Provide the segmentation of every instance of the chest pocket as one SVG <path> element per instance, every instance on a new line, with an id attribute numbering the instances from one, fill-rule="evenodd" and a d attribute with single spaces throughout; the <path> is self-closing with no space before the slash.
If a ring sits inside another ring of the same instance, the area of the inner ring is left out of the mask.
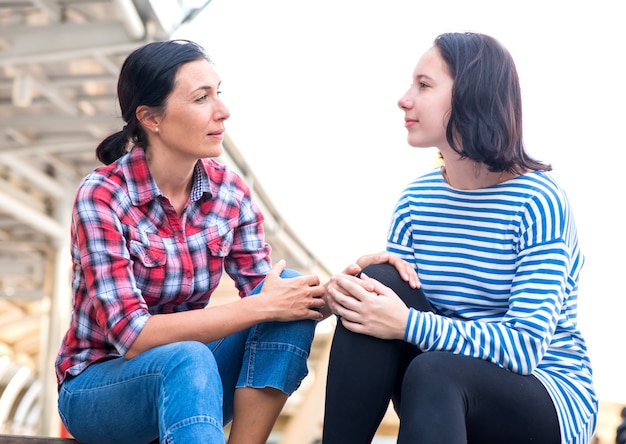
<path id="1" fill-rule="evenodd" d="M 134 229 L 129 230 L 130 235 L 129 244 L 129 251 L 134 260 L 140 262 L 145 268 L 150 268 L 162 266 L 166 264 L 166 252 L 163 240 L 157 235 Z"/>
<path id="2" fill-rule="evenodd" d="M 224 234 L 220 233 L 221 230 L 216 227 L 212 227 L 207 230 L 204 233 L 210 255 L 216 257 L 225 257 L 231 252 L 234 234 L 234 230 L 228 229 Z"/>

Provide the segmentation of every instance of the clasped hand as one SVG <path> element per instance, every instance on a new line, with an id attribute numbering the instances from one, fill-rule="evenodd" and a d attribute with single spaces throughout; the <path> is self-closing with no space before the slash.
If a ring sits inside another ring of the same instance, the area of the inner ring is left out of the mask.
<path id="1" fill-rule="evenodd" d="M 360 334 L 365 334 L 383 339 L 403 339 L 409 310 L 402 300 L 398 297 L 394 291 L 363 273 L 358 277 L 354 276 L 369 264 L 388 262 L 396 268 L 403 279 L 413 288 L 419 288 L 420 284 L 416 273 L 412 266 L 398 257 L 385 253 L 372 255 L 362 256 L 356 263 L 348 267 L 343 272 L 333 276 L 327 286 L 325 298 L 329 309 L 340 317 L 340 321 L 347 329 Z"/>

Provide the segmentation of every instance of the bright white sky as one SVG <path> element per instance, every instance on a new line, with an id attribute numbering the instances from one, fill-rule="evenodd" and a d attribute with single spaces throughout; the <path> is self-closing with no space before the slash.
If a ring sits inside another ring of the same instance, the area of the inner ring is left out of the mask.
<path id="1" fill-rule="evenodd" d="M 408 182 L 434 165 L 436 151 L 408 147 L 402 113 L 395 103 L 411 82 L 412 67 L 438 34 L 448 31 L 477 31 L 493 35 L 509 49 L 516 61 L 523 91 L 526 146 L 533 155 L 554 165 L 554 174 L 568 192 L 576 214 L 581 245 L 587 257 L 580 291 L 580 327 L 587 341 L 594 368 L 597 389 L 601 400 L 626 403 L 626 370 L 623 363 L 626 290 L 620 277 L 625 271 L 626 237 L 623 233 L 624 182 L 626 98 L 623 64 L 626 36 L 620 2 L 565 0 L 512 2 L 480 0 L 392 0 L 388 1 L 356 0 L 213 0 L 194 23 L 175 36 L 195 40 L 206 48 L 216 64 L 223 83 L 223 99 L 232 113 L 226 129 L 283 217 L 301 239 L 334 273 L 363 254 L 384 250 L 388 220 L 398 194 Z"/>

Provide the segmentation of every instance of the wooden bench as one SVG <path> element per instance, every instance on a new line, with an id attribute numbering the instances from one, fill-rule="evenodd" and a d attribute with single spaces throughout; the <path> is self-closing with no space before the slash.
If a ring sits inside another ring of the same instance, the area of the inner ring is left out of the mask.
<path id="1" fill-rule="evenodd" d="M 19 444 L 23 443 L 30 444 L 76 444 L 79 442 L 73 439 L 33 436 L 9 435 L 4 435 L 0 434 L 0 444 Z"/>

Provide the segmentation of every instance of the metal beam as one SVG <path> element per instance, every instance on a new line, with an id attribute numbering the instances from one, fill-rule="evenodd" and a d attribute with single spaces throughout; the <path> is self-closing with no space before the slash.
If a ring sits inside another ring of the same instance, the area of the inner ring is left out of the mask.
<path id="1" fill-rule="evenodd" d="M 90 58 L 97 53 L 113 53 L 126 54 L 135 49 L 141 42 L 129 38 L 123 24 L 119 22 L 104 22 L 100 23 L 67 23 L 49 26 L 33 27 L 9 26 L 0 28 L 0 39 L 10 42 L 9 47 L 3 51 L 0 66 L 18 66 L 26 64 L 38 64 L 55 61 L 77 59 L 82 57 Z"/>
<path id="2" fill-rule="evenodd" d="M 74 128 L 74 131 L 79 128 L 85 125 L 106 125 L 110 126 L 121 125 L 122 121 L 120 117 L 114 115 L 115 110 L 112 107 L 110 116 L 104 113 L 93 116 L 84 116 L 86 115 L 73 116 L 61 114 L 46 115 L 44 122 L 37 122 L 38 127 L 44 126 L 44 128 Z M 0 131 L 4 131 L 8 128 L 28 128 L 33 125 L 33 115 L 15 115 L 0 119 Z"/>
<path id="3" fill-rule="evenodd" d="M 66 227 L 62 227 L 59 222 L 25 204 L 20 200 L 6 194 L 0 192 L 0 209 L 15 219 L 31 227 L 37 231 L 56 239 L 61 238 L 66 231 Z"/>
<path id="4" fill-rule="evenodd" d="M 54 178 L 46 174 L 42 171 L 26 161 L 21 157 L 0 153 L 0 163 L 10 168 L 13 173 L 16 173 L 37 187 L 43 192 L 52 197 L 62 197 L 68 190 Z"/>

